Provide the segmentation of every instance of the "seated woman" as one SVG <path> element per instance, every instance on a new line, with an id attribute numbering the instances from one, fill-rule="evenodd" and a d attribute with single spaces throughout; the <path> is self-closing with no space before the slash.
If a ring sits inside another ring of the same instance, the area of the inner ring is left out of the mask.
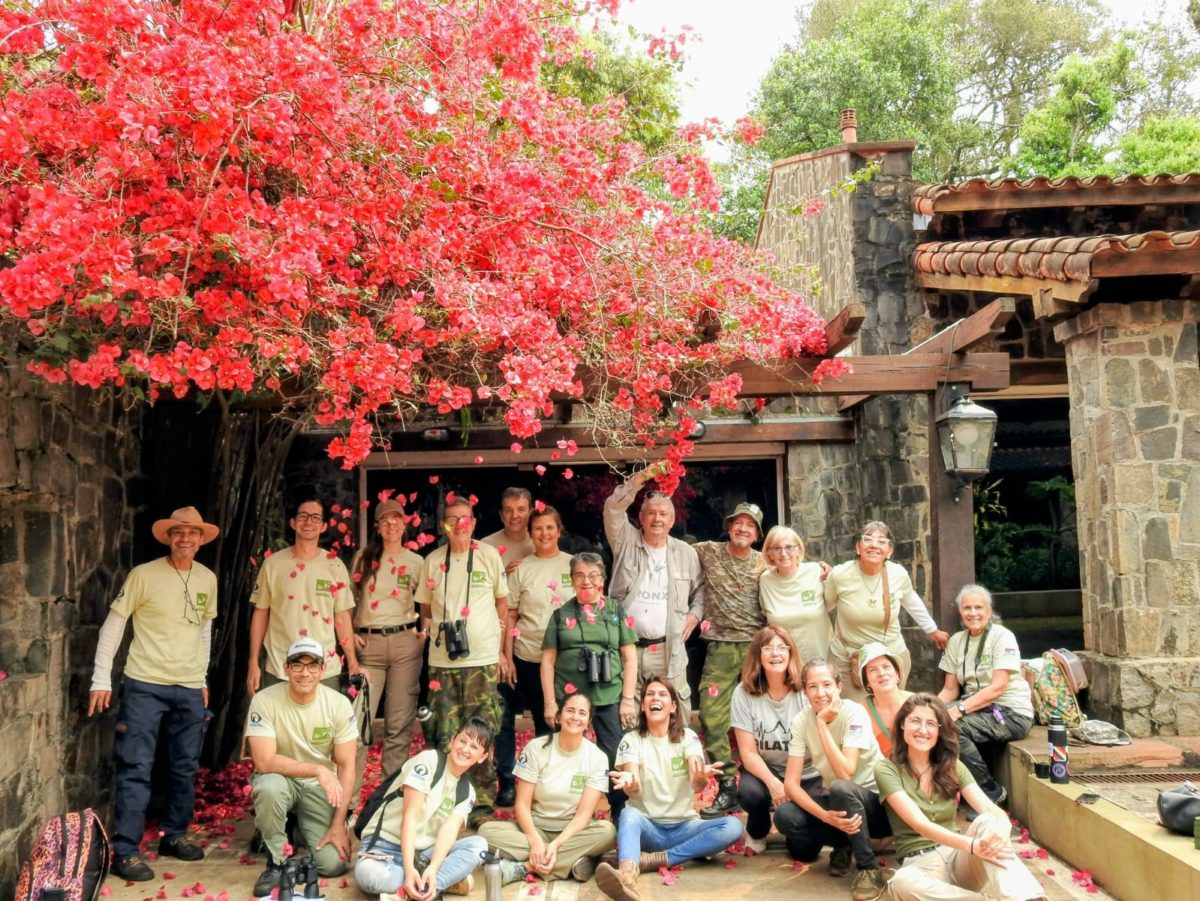
<path id="1" fill-rule="evenodd" d="M 1016 638 L 994 615 L 991 593 L 980 585 L 966 585 L 958 593 L 956 604 L 965 629 L 950 639 L 938 667 L 946 673 L 943 689 L 937 695 L 946 704 L 958 734 L 958 757 L 965 764 L 980 787 L 994 803 L 1003 804 L 1007 796 L 1005 789 L 996 782 L 980 752 L 979 744 L 999 744 L 1024 738 L 1032 726 L 1034 715 L 1030 688 L 1021 674 L 1021 658 Z"/>
<path id="2" fill-rule="evenodd" d="M 900 706 L 912 693 L 901 688 L 899 682 L 900 664 L 882 643 L 872 642 L 862 648 L 859 654 L 861 669 L 861 680 L 867 693 L 865 705 L 871 716 L 872 729 L 883 757 L 890 756 L 893 741 L 891 730 Z"/>
<path id="3" fill-rule="evenodd" d="M 453 737 L 441 767 L 437 750 L 426 750 L 406 761 L 395 780 L 404 795 L 379 807 L 365 825 L 354 873 L 358 888 L 368 894 L 392 894 L 403 888 L 406 897 L 418 901 L 432 901 L 444 893 L 465 894 L 471 889 L 471 875 L 488 849 L 486 840 L 478 836 L 458 837 L 476 800 L 469 778 L 462 789 L 460 783 L 472 768 L 489 757 L 494 735 L 488 723 L 472 716 Z"/>
<path id="4" fill-rule="evenodd" d="M 505 883 L 525 878 L 527 870 L 550 880 L 572 877 L 581 882 L 589 880 L 596 867 L 594 860 L 615 844 L 616 830 L 610 821 L 593 819 L 599 801 L 608 787 L 608 758 L 597 746 L 584 737 L 591 721 L 592 701 L 579 691 L 569 691 L 559 706 L 558 733 L 531 740 L 514 766 L 516 785 L 515 822 L 494 820 L 481 825 L 478 833 L 505 858 L 502 875 Z"/>
<path id="5" fill-rule="evenodd" d="M 821 657 L 807 662 L 800 674 L 809 705 L 792 722 L 784 789 L 789 800 L 775 811 L 775 825 L 785 837 L 789 851 L 795 859 L 807 863 L 815 860 L 825 845 L 833 847 L 828 872 L 839 877 L 850 871 L 851 855 L 859 868 L 851 888 L 854 901 L 875 901 L 886 890 L 886 881 L 880 870 L 870 839 L 891 835 L 887 817 L 875 789 L 874 764 L 882 758 L 870 727 L 868 712 L 860 704 L 840 696 L 840 681 L 833 666 Z M 822 786 L 808 791 L 802 784 L 805 755 L 809 754 L 822 779 Z"/>
<path id="6" fill-rule="evenodd" d="M 617 837 L 619 870 L 604 862 L 596 870 L 597 885 L 606 896 L 623 901 L 639 901 L 636 885 L 639 873 L 673 866 L 694 858 L 712 856 L 736 841 L 743 831 L 740 820 L 732 816 L 701 820 L 695 808 L 694 794 L 703 790 L 712 776 L 719 776 L 723 769 L 722 762 L 705 763 L 705 753 L 697 735 L 683 724 L 676 688 L 662 677 L 653 677 L 644 684 L 637 728 L 623 736 L 617 752 L 617 771 L 611 773 L 613 785 L 625 791 L 630 801 L 621 813 Z"/>
<path id="7" fill-rule="evenodd" d="M 896 852 L 902 864 L 889 883 L 893 901 L 926 901 L 936 899 L 973 899 L 985 896 L 1002 901 L 1028 901 L 1047 897 L 1040 885 L 1015 853 L 1010 841 L 1011 826 L 1006 814 L 989 800 L 956 755 L 956 730 L 942 702 L 932 694 L 918 693 L 903 702 L 894 725 L 898 737 L 891 758 L 875 764 L 875 775 L 896 839 Z M 958 794 L 979 814 L 965 835 L 955 830 Z"/>
<path id="8" fill-rule="evenodd" d="M 765 838 L 771 830 L 771 809 L 785 803 L 784 777 L 788 759 L 790 724 L 806 704 L 800 680 L 800 663 L 796 646 L 786 628 L 771 624 L 758 631 L 750 643 L 739 684 L 735 687 L 731 701 L 731 720 L 741 761 L 738 788 L 738 803 L 747 813 L 746 846 L 758 854 L 766 850 Z"/>

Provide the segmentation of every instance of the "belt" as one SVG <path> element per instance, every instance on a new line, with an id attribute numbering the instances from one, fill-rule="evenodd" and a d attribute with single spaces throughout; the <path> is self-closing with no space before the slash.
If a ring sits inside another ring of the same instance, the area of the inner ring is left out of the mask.
<path id="1" fill-rule="evenodd" d="M 407 624 L 378 628 L 359 627 L 356 631 L 361 634 L 388 635 L 394 634 L 406 631 L 417 627 L 418 623 L 415 621 Z"/>
<path id="2" fill-rule="evenodd" d="M 938 850 L 942 847 L 938 843 L 931 846 L 906 855 L 901 859 L 901 863 L 904 863 Z"/>
<path id="3" fill-rule="evenodd" d="M 637 647 L 643 648 L 647 648 L 654 645 L 660 645 L 666 642 L 665 635 L 664 637 L 644 639 L 642 638 L 637 639 L 636 643 Z"/>

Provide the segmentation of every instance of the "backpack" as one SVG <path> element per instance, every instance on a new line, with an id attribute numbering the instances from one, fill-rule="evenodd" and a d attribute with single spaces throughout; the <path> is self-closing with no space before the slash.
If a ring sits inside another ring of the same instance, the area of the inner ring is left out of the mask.
<path id="1" fill-rule="evenodd" d="M 1024 674 L 1030 685 L 1037 723 L 1048 725 L 1052 714 L 1058 713 L 1067 729 L 1077 728 L 1086 720 L 1075 694 L 1087 687 L 1087 680 L 1078 657 L 1071 652 L 1063 649 L 1054 649 L 1044 653 L 1039 662 L 1025 665 Z"/>
<path id="2" fill-rule="evenodd" d="M 368 823 L 390 802 L 403 795 L 403 784 L 393 790 L 392 786 L 397 783 L 402 772 L 402 768 L 386 777 L 369 795 L 357 817 L 354 826 L 354 834 L 361 839 Z M 471 781 L 464 772 L 456 787 L 455 807 L 461 804 L 468 798 L 471 787 Z M 443 778 L 447 757 L 443 751 L 435 749 L 437 758 L 431 786 L 436 786 Z M 382 827 L 383 817 L 379 815 L 371 840 L 377 840 Z"/>
<path id="3" fill-rule="evenodd" d="M 93 808 L 57 815 L 47 823 L 27 859 L 21 866 L 14 901 L 95 901 L 108 874 L 110 857 L 108 838 L 100 818 Z"/>

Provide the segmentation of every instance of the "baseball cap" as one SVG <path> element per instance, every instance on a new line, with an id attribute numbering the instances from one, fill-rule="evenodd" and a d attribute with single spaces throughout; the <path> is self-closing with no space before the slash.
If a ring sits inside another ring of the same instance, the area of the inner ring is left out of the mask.
<path id="1" fill-rule="evenodd" d="M 311 637 L 303 636 L 292 643 L 287 650 L 286 662 L 291 663 L 303 656 L 310 656 L 319 661 L 324 662 L 325 658 L 325 650 L 321 644 Z"/>

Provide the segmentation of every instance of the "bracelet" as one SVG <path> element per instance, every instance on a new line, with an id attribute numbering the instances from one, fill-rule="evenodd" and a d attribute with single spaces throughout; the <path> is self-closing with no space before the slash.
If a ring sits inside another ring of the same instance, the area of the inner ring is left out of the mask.
<path id="1" fill-rule="evenodd" d="M 632 702 L 636 700 L 635 696 L 629 696 L 621 695 L 621 701 L 630 701 Z"/>
<path id="2" fill-rule="evenodd" d="M 976 838 L 972 838 L 971 846 L 969 852 L 970 856 L 974 856 L 974 850 L 975 846 Z"/>

